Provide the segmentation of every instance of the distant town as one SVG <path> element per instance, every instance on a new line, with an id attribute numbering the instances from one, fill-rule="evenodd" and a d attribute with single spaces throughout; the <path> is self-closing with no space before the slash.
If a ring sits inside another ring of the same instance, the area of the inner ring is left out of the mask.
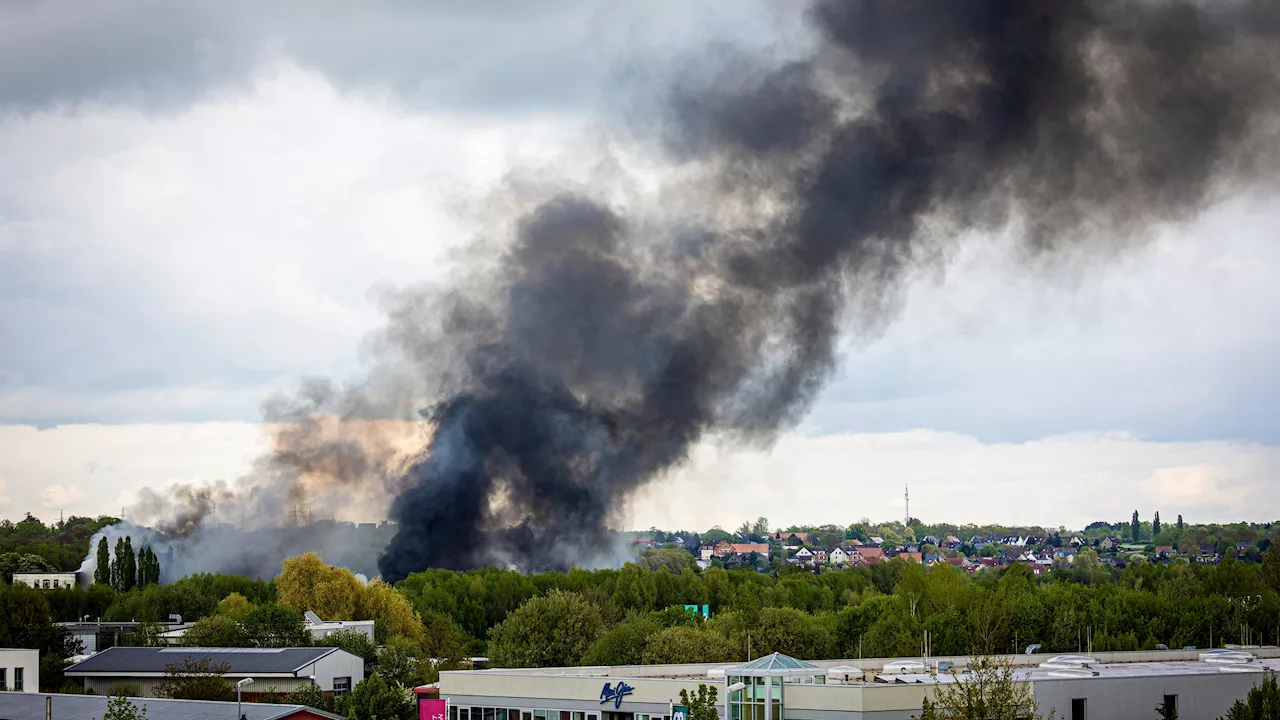
<path id="1" fill-rule="evenodd" d="M 699 568 L 753 568 L 762 572 L 775 572 L 784 567 L 814 571 L 854 567 L 869 567 L 893 559 L 930 565 L 948 564 L 970 574 L 982 568 L 1002 569 L 1015 564 L 1025 565 L 1037 576 L 1056 570 L 1123 569 L 1131 563 L 1169 564 L 1180 559 L 1196 564 L 1217 565 L 1226 557 L 1257 564 L 1275 539 L 1279 523 L 1187 524 L 1181 515 L 1170 521 L 1162 521 L 1158 512 L 1143 520 L 1136 510 L 1130 522 L 1094 522 L 1082 529 L 931 524 L 912 518 L 907 522 L 873 523 L 867 519 L 850 525 L 797 526 L 770 530 L 767 518 L 745 523 L 732 532 L 717 528 L 699 533 L 653 529 L 632 533 L 632 545 L 642 550 L 673 550 L 691 553 Z"/>

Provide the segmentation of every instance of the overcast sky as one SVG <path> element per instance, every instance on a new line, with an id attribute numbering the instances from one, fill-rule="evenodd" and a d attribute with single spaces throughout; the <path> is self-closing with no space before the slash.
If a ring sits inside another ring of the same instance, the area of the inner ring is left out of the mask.
<path id="1" fill-rule="evenodd" d="M 362 340 L 381 325 L 380 295 L 444 273 L 449 250 L 469 240 L 483 222 L 482 199 L 511 175 L 589 181 L 635 95 L 712 47 L 733 43 L 784 56 L 806 40 L 793 15 L 765 2 L 666 0 L 623 4 L 577 0 L 456 2 L 78 3 L 23 1 L 0 6 L 0 516 L 116 513 L 143 487 L 236 478 L 263 448 L 259 405 L 305 376 L 355 377 L 365 362 Z M 1197 520 L 1274 519 L 1280 515 L 1280 378 L 1280 202 L 1261 189 L 1228 199 L 1187 225 L 1162 228 L 1145 246 L 1109 262 L 1033 269 L 995 242 L 971 242 L 945 270 L 921 272 L 907 289 L 900 313 L 880 333 L 848 337 L 842 369 L 802 424 L 765 449 L 706 443 L 690 464 L 637 497 L 628 519 L 633 526 L 728 526 L 763 513 L 780 524 L 900 517 L 902 484 L 911 482 L 913 514 L 928 521 L 1068 524 L 1125 519 L 1134 508 Z"/>

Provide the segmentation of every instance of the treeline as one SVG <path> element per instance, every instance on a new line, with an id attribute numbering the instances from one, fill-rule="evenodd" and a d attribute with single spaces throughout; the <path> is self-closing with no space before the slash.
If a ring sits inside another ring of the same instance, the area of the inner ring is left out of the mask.
<path id="1" fill-rule="evenodd" d="M 0 520 L 0 567 L 5 583 L 11 583 L 13 572 L 70 571 L 78 569 L 88 554 L 91 538 L 99 529 L 117 522 L 117 518 L 107 517 L 92 518 L 73 516 L 65 521 L 46 525 L 39 519 L 28 513 L 23 519 L 15 523 L 8 519 Z"/>
<path id="2" fill-rule="evenodd" d="M 455 625 L 471 651 L 510 665 L 610 664 L 652 662 L 717 662 L 777 651 L 804 658 L 890 657 L 918 655 L 927 631 L 934 654 L 1015 652 L 1040 643 L 1042 652 L 1131 650 L 1191 646 L 1280 639 L 1280 548 L 1272 548 L 1261 566 L 1228 559 L 1215 566 L 1132 564 L 1114 573 L 1098 566 L 1059 570 L 1039 579 L 1023 564 L 969 575 L 945 564 L 928 568 L 896 560 L 865 568 L 816 573 L 797 572 L 775 577 L 757 572 L 711 568 L 702 572 L 629 564 L 620 569 L 527 575 L 495 569 L 458 572 L 431 570 L 411 575 L 398 586 L 422 616 Z M 684 612 L 682 605 L 709 605 L 713 617 L 706 623 Z"/>

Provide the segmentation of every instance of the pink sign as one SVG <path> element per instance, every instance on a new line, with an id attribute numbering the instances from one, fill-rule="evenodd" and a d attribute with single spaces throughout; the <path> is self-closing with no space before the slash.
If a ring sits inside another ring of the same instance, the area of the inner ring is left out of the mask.
<path id="1" fill-rule="evenodd" d="M 447 705 L 445 700 L 439 699 L 419 699 L 420 720 L 446 720 L 447 712 Z"/>

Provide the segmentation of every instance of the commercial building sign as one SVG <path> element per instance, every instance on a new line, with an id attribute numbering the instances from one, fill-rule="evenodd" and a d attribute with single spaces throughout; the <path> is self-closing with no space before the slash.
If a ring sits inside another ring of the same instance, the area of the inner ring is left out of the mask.
<path id="1" fill-rule="evenodd" d="M 688 720 L 688 707 L 681 705 L 674 705 L 672 708 L 671 720 Z"/>
<path id="2" fill-rule="evenodd" d="M 613 701 L 615 709 L 620 708 L 623 698 L 633 693 L 634 688 L 619 680 L 614 686 L 607 682 L 604 685 L 600 694 L 600 705 Z"/>

